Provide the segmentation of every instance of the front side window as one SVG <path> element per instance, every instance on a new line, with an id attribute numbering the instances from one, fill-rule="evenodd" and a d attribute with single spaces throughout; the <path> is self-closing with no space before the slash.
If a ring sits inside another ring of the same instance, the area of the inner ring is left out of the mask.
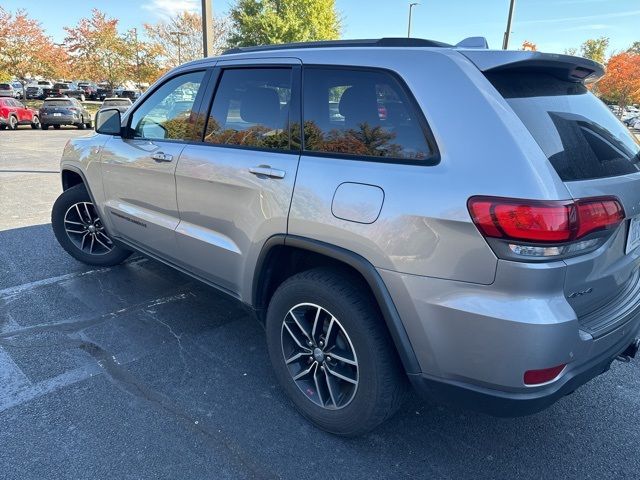
<path id="1" fill-rule="evenodd" d="M 192 140 L 193 110 L 197 94 L 202 84 L 205 72 L 199 71 L 177 76 L 165 83 L 143 102 L 132 116 L 130 127 L 134 138 L 141 138 L 155 140 Z"/>
<path id="2" fill-rule="evenodd" d="M 399 82 L 388 72 L 323 68 L 306 68 L 303 82 L 304 142 L 306 151 L 420 161 L 430 157 L 433 153 L 427 141 L 419 120 L 417 112 Z"/>
<path id="3" fill-rule="evenodd" d="M 224 69 L 218 85 L 208 120 L 204 142 L 220 145 L 231 145 L 280 150 L 289 148 L 289 114 L 292 95 L 292 70 L 287 68 Z"/>

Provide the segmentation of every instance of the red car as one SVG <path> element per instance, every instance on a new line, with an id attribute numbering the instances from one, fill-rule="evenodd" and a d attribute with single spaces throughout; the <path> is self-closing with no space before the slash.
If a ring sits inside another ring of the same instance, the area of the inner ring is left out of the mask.
<path id="1" fill-rule="evenodd" d="M 0 98 L 0 129 L 6 129 L 7 127 L 12 130 L 17 129 L 19 125 L 29 125 L 34 129 L 40 129 L 40 121 L 37 111 L 26 107 L 20 101 L 10 98 Z"/>

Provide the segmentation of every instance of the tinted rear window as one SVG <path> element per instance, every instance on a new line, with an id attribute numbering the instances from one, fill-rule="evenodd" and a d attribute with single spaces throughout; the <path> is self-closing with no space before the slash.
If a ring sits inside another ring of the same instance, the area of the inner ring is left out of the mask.
<path id="1" fill-rule="evenodd" d="M 582 84 L 560 80 L 548 74 L 534 73 L 498 72 L 486 74 L 489 80 L 503 96 L 531 133 L 563 181 L 574 181 L 608 177 L 640 172 L 640 146 L 629 131 L 600 100 L 591 93 Z"/>
<path id="2" fill-rule="evenodd" d="M 0 84 L 0 89 L 4 90 L 8 90 L 12 87 L 8 84 Z"/>
<path id="3" fill-rule="evenodd" d="M 48 100 L 44 102 L 43 107 L 54 107 L 69 106 L 73 106 L 73 105 L 72 101 L 68 100 Z"/>

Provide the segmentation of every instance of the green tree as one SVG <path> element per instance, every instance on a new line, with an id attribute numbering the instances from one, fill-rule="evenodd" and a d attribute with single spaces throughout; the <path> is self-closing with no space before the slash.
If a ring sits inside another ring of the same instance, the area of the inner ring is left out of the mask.
<path id="1" fill-rule="evenodd" d="M 567 55 L 573 56 L 577 55 L 578 51 L 578 49 L 574 47 L 572 47 L 564 50 L 564 54 Z"/>
<path id="2" fill-rule="evenodd" d="M 587 58 L 593 60 L 602 64 L 606 64 L 606 51 L 609 45 L 609 37 L 601 37 L 596 39 L 588 39 L 581 45 L 580 49 L 580 53 L 582 57 Z"/>
<path id="3" fill-rule="evenodd" d="M 628 53 L 632 53 L 638 55 L 640 55 L 640 41 L 635 41 L 627 51 Z"/>
<path id="4" fill-rule="evenodd" d="M 304 41 L 327 40 L 337 39 L 340 35 L 341 24 L 339 16 L 335 6 L 335 0 L 238 0 L 231 10 L 232 33 L 229 38 L 229 46 L 251 46 Z"/>

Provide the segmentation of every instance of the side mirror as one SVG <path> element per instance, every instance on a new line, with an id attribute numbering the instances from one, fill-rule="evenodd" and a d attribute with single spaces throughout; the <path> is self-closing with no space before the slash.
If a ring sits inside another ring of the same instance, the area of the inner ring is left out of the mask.
<path id="1" fill-rule="evenodd" d="M 116 109 L 105 109 L 97 112 L 95 120 L 95 131 L 100 134 L 120 136 L 121 134 L 121 118 L 120 111 Z"/>

